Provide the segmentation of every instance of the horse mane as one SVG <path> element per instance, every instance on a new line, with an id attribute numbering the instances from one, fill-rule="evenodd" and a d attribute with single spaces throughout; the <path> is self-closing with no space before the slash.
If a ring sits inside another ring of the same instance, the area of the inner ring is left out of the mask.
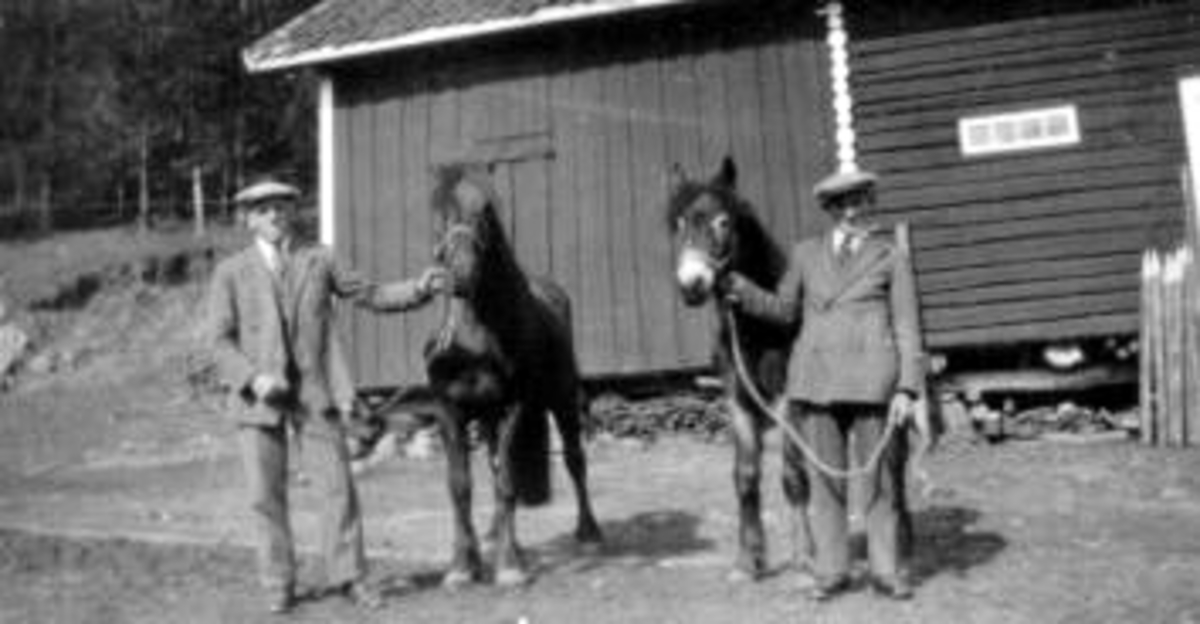
<path id="1" fill-rule="evenodd" d="M 436 171 L 437 183 L 433 192 L 433 206 L 435 213 L 443 219 L 456 220 L 471 227 L 479 244 L 477 290 L 469 302 L 483 321 L 495 330 L 496 338 L 504 344 L 518 339 L 511 330 L 517 323 L 516 316 L 529 307 L 514 304 L 514 298 L 531 297 L 530 282 L 519 264 L 498 211 L 500 197 L 484 164 L 467 161 L 438 166 Z M 462 182 L 470 183 L 481 191 L 486 199 L 480 208 L 467 213 L 465 208 L 459 205 L 454 193 L 455 188 Z"/>

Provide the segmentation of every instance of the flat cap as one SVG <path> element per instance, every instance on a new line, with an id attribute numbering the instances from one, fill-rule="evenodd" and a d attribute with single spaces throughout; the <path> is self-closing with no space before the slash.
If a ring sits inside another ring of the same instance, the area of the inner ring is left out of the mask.
<path id="1" fill-rule="evenodd" d="M 235 195 L 234 200 L 236 204 L 245 205 L 256 203 L 269 199 L 284 198 L 294 199 L 300 197 L 300 191 L 297 187 L 271 179 L 254 183 L 244 188 Z"/>
<path id="2" fill-rule="evenodd" d="M 855 191 L 871 188 L 877 183 L 878 175 L 867 171 L 836 172 L 824 178 L 814 186 L 813 192 L 816 198 L 821 201 Z"/>

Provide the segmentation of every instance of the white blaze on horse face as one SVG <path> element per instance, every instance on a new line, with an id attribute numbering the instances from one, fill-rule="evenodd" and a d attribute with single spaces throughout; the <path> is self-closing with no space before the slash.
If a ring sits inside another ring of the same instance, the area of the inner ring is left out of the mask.
<path id="1" fill-rule="evenodd" d="M 712 266 L 706 254 L 696 249 L 687 248 L 681 252 L 677 268 L 677 279 L 680 286 L 686 289 L 702 289 L 707 292 L 713 287 L 716 277 Z"/>

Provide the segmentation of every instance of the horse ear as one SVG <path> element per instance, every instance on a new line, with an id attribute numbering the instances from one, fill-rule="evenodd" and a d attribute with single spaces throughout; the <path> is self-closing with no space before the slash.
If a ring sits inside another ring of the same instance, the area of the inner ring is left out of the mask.
<path id="1" fill-rule="evenodd" d="M 723 158 L 719 171 L 714 179 L 714 183 L 730 189 L 736 188 L 737 180 L 737 171 L 736 166 L 732 158 L 728 155 Z"/>
<path id="2" fill-rule="evenodd" d="M 674 162 L 667 174 L 668 189 L 672 194 L 683 186 L 687 181 L 687 177 L 681 165 L 677 162 Z"/>

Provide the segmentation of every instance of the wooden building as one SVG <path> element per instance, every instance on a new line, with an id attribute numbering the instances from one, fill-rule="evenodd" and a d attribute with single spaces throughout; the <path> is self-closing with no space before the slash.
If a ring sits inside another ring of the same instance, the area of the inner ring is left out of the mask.
<path id="1" fill-rule="evenodd" d="M 259 71 L 316 65 L 321 73 L 323 236 L 352 264 L 380 280 L 413 274 L 431 261 L 430 165 L 468 153 L 494 162 L 518 256 L 529 272 L 549 274 L 565 285 L 573 301 L 576 340 L 584 373 L 593 376 L 680 370 L 709 365 L 710 312 L 682 307 L 673 282 L 672 249 L 665 219 L 668 170 L 677 161 L 694 175 L 709 175 L 727 152 L 738 161 L 743 189 L 784 240 L 822 227 L 809 191 L 830 164 L 821 19 L 808 4 L 791 2 L 698 2 L 686 0 L 473 0 L 468 2 L 328 0 L 255 44 L 247 53 L 248 66 Z M 441 315 L 432 309 L 400 318 L 353 315 L 348 333 L 358 377 L 366 385 L 388 385 L 423 377 L 419 350 Z"/>
<path id="2" fill-rule="evenodd" d="M 959 10 L 915 2 L 862 15 L 858 37 L 851 24 L 851 78 L 860 164 L 883 174 L 882 196 L 892 217 L 911 222 L 928 344 L 934 349 L 1137 334 L 1141 251 L 1178 237 L 1184 211 L 1180 177 L 1186 157 L 1178 91 L 1180 72 L 1200 67 L 1200 2 L 1000 2 L 959 5 Z M 963 145 L 970 127 L 994 145 Z M 1061 128 L 1061 141 L 1047 135 Z"/>
<path id="3" fill-rule="evenodd" d="M 836 166 L 852 138 L 858 165 L 883 174 L 881 194 L 887 218 L 911 223 L 928 343 L 937 350 L 1129 334 L 1137 332 L 1139 254 L 1144 247 L 1177 235 L 1182 211 L 1178 177 L 1184 154 L 1176 85 L 1177 72 L 1200 59 L 1200 2 L 1039 1 L 947 2 L 908 0 L 845 4 L 853 134 L 838 134 L 833 101 L 837 78 L 822 3 L 760 0 L 326 0 L 249 47 L 245 58 L 252 72 L 315 67 L 322 77 L 320 99 L 322 236 L 349 262 L 380 280 L 413 274 L 430 261 L 429 166 L 467 153 L 492 160 L 507 201 L 505 218 L 524 266 L 556 277 L 572 295 L 581 363 L 589 376 L 689 369 L 708 365 L 709 314 L 682 307 L 672 283 L 671 248 L 664 225 L 665 173 L 673 161 L 706 175 L 727 152 L 739 163 L 742 188 L 783 242 L 814 233 L 825 225 L 809 194 L 813 183 Z M 420 347 L 441 313 L 429 310 L 400 319 L 353 314 L 347 328 L 357 374 L 365 385 L 393 385 L 421 378 Z"/>

